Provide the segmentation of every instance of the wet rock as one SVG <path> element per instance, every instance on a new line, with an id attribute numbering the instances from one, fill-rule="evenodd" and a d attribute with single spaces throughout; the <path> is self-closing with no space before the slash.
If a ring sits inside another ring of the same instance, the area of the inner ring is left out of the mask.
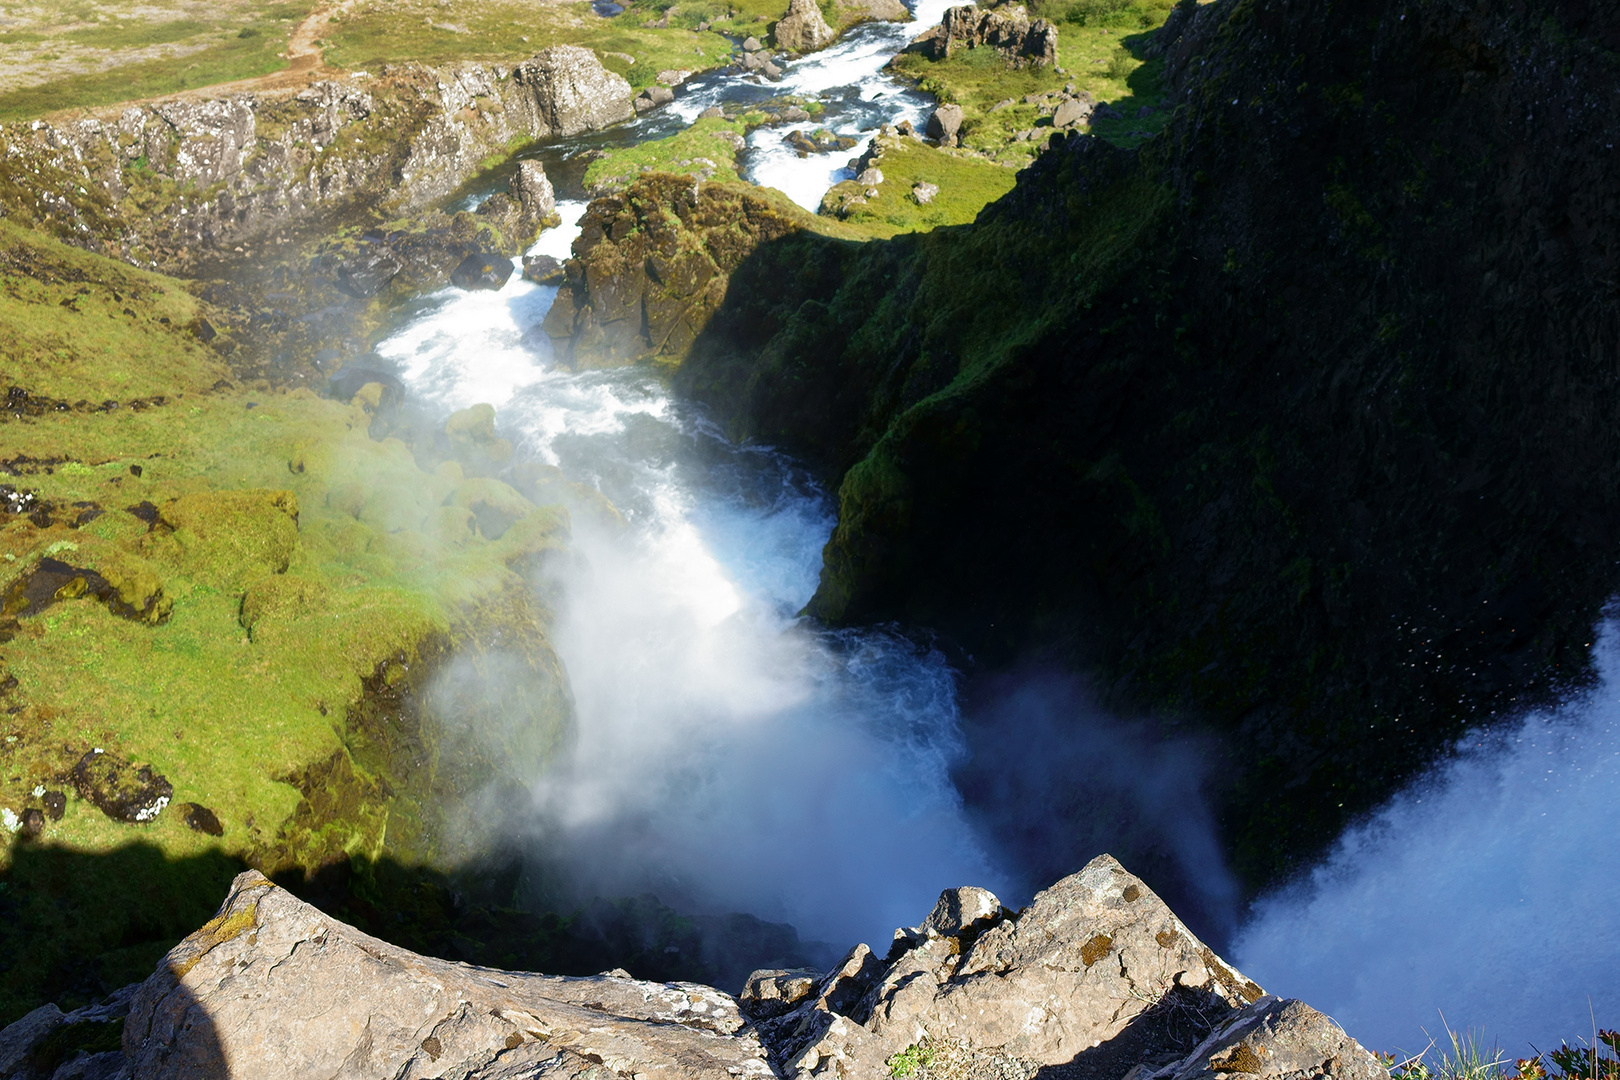
<path id="1" fill-rule="evenodd" d="M 557 213 L 554 188 L 541 163 L 537 161 L 525 160 L 518 163 L 517 169 L 509 183 L 509 192 L 517 201 L 525 216 L 542 223 L 551 223 L 557 220 Z"/>
<path id="2" fill-rule="evenodd" d="M 525 255 L 523 262 L 523 278 L 544 285 L 558 284 L 564 276 L 563 264 L 551 255 Z"/>
<path id="3" fill-rule="evenodd" d="M 927 137 L 944 142 L 951 142 L 955 140 L 963 122 L 964 113 L 961 107 L 955 104 L 946 104 L 938 107 L 929 116 L 925 130 Z"/>
<path id="4" fill-rule="evenodd" d="M 931 203 L 938 194 L 939 190 L 937 185 L 927 182 L 920 182 L 915 184 L 912 190 L 913 197 L 919 205 L 925 205 Z"/>
<path id="5" fill-rule="evenodd" d="M 801 123 L 811 120 L 811 114 L 804 109 L 798 106 L 790 106 L 781 113 L 781 121 L 788 123 Z"/>
<path id="6" fill-rule="evenodd" d="M 809 969 L 764 969 L 753 972 L 746 981 L 738 1002 L 743 1014 L 754 1019 L 766 1019 L 783 1014 L 815 992 L 823 977 L 820 971 Z"/>
<path id="7" fill-rule="evenodd" d="M 767 60 L 761 65 L 759 70 L 768 78 L 773 80 L 777 80 L 781 79 L 784 73 L 783 69 L 778 65 L 772 61 Z"/>
<path id="8" fill-rule="evenodd" d="M 179 804 L 177 808 L 182 814 L 182 819 L 186 826 L 194 831 L 216 837 L 223 836 L 223 827 L 214 811 L 209 808 L 193 802 Z"/>
<path id="9" fill-rule="evenodd" d="M 337 275 L 340 287 L 346 292 L 358 298 L 368 298 L 375 295 L 404 269 L 403 264 L 387 246 L 373 243 L 339 265 Z"/>
<path id="10" fill-rule="evenodd" d="M 137 766 L 113 754 L 95 748 L 82 757 L 72 770 L 71 777 L 78 793 L 115 821 L 134 824 L 150 822 L 168 805 L 173 793 L 172 785 L 162 776 L 154 773 L 150 766 Z"/>
<path id="11" fill-rule="evenodd" d="M 718 106 L 712 106 L 703 110 L 699 115 L 699 119 L 724 118 L 724 110 Z"/>
<path id="12" fill-rule="evenodd" d="M 495 409 L 486 403 L 475 405 L 452 414 L 447 420 L 444 428 L 446 439 L 453 453 L 467 466 L 480 469 L 504 463 L 511 458 L 513 450 L 511 443 L 495 434 Z"/>
<path id="13" fill-rule="evenodd" d="M 644 90 L 634 101 L 634 108 L 637 113 L 643 113 L 674 101 L 674 92 L 667 87 L 654 85 Z"/>
<path id="14" fill-rule="evenodd" d="M 824 47 L 835 39 L 836 33 L 826 22 L 816 0 L 790 0 L 787 11 L 777 23 L 774 32 L 776 42 L 779 47 L 802 53 L 814 51 Z"/>
<path id="15" fill-rule="evenodd" d="M 497 253 L 486 252 L 467 256 L 451 274 L 451 282 L 458 287 L 468 290 L 498 290 L 505 285 L 514 268 L 512 261 Z"/>
<path id="16" fill-rule="evenodd" d="M 1057 28 L 1045 19 L 1031 20 L 1022 4 L 988 10 L 970 4 L 947 9 L 941 23 L 917 36 L 907 47 L 906 51 L 920 53 L 934 60 L 948 59 L 959 48 L 993 47 L 1014 65 L 1056 65 Z"/>

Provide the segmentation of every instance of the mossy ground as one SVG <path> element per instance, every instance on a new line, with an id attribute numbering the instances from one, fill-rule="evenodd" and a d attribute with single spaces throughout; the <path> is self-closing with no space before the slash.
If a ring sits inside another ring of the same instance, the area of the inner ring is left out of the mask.
<path id="1" fill-rule="evenodd" d="M 367 726 L 362 700 L 407 677 L 418 657 L 500 627 L 521 629 L 531 664 L 550 668 L 551 690 L 538 696 L 525 729 L 470 756 L 491 774 L 537 766 L 567 732 L 567 695 L 519 569 L 566 543 L 567 514 L 535 506 L 496 480 L 465 477 L 454 460 L 426 470 L 400 440 L 371 438 L 376 395 L 345 403 L 294 390 L 231 383 L 221 359 L 180 326 L 214 312 L 173 279 L 162 279 L 0 224 L 8 251 L 28 254 L 0 265 L 0 334 L 19 344 L 6 359 L 7 382 L 55 399 L 111 400 L 164 391 L 162 404 L 4 415 L 5 483 L 35 494 L 37 512 L 0 518 L 0 593 L 26 578 L 44 555 L 162 591 L 166 619 L 129 619 L 89 596 L 59 599 L 41 613 L 8 619 L 0 660 L 0 805 L 18 814 L 43 805 L 39 789 L 67 791 L 66 811 L 36 839 L 0 834 L 0 876 L 14 924 L 35 929 L 0 948 L 0 1021 L 58 990 L 69 958 L 102 956 L 102 991 L 144 974 L 172 936 L 131 931 L 131 903 L 209 908 L 219 897 L 141 897 L 159 886 L 134 880 L 122 900 L 115 894 L 130 859 L 175 878 L 166 888 L 189 888 L 246 862 L 281 869 L 339 857 L 429 862 L 457 842 L 434 824 L 432 801 L 467 792 L 436 774 L 432 733 L 410 732 L 426 755 L 410 776 L 390 756 L 391 729 Z M 117 823 L 74 796 L 65 774 L 94 746 L 154 769 L 173 784 L 175 803 L 194 802 L 214 809 L 224 829 L 218 838 L 189 830 L 173 806 L 144 826 Z M 344 776 L 312 782 L 312 768 L 337 760 Z M 10 879 L 22 857 L 45 878 Z M 56 880 L 49 866 L 81 865 L 74 880 Z M 363 806 L 340 788 L 382 792 Z M 52 302 L 59 292 L 75 300 L 77 315 Z M 156 856 L 118 855 L 138 841 Z M 125 939 L 138 941 L 124 962 L 115 955 Z M 65 921 L 50 912 L 60 901 L 73 912 Z M 167 929 L 165 915 L 139 916 Z"/>
<path id="2" fill-rule="evenodd" d="M 588 167 L 583 180 L 588 191 L 600 192 L 622 188 L 643 173 L 658 172 L 697 175 L 721 181 L 737 181 L 736 157 L 750 126 L 763 119 L 763 114 L 754 113 L 735 119 L 719 117 L 701 118 L 684 130 L 666 138 L 608 151 Z"/>

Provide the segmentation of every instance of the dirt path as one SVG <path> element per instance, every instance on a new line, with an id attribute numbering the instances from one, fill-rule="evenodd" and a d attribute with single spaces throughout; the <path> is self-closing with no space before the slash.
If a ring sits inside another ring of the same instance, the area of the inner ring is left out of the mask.
<path id="1" fill-rule="evenodd" d="M 324 5 L 309 14 L 295 26 L 290 36 L 285 55 L 289 61 L 289 66 L 279 71 L 256 77 L 189 89 L 176 93 L 118 102 L 116 109 L 158 101 L 208 99 L 243 93 L 301 88 L 321 77 L 334 73 L 325 65 L 322 46 L 317 44 L 332 16 L 345 10 L 353 0 L 342 0 L 338 3 Z"/>

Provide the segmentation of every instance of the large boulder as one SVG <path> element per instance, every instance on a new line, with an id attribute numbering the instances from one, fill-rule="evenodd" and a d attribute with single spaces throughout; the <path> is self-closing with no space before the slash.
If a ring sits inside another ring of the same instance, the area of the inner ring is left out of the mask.
<path id="1" fill-rule="evenodd" d="M 554 136 L 572 136 L 588 130 L 596 130 L 634 118 L 633 91 L 627 80 L 603 67 L 592 50 L 574 45 L 554 45 L 513 69 L 513 78 L 533 92 L 546 122 Z"/>
<path id="2" fill-rule="evenodd" d="M 941 23 L 917 36 L 907 47 L 906 51 L 920 53 L 934 60 L 946 59 L 960 48 L 990 47 L 995 49 L 1014 65 L 1056 65 L 1057 28 L 1045 19 L 1031 20 L 1025 8 L 1020 5 L 985 11 L 972 3 L 947 9 Z"/>
<path id="3" fill-rule="evenodd" d="M 97 1009 L 66 1015 L 47 1005 L 0 1032 L 0 1080 L 45 1080 L 58 1068 L 49 1047 L 85 1046 L 70 1075 L 164 1080 L 399 1077 L 449 1080 L 637 1076 L 668 1080 L 766 1080 L 767 1076 L 875 1079 L 897 1074 L 926 1055 L 940 1075 L 1030 1077 L 1056 1065 L 1067 1075 L 1166 1080 L 1211 1080 L 1242 1073 L 1260 1080 L 1388 1080 L 1380 1063 L 1327 1017 L 1301 1003 L 1269 997 L 1200 942 L 1148 888 L 1105 855 L 1014 914 L 983 888 L 948 889 L 919 928 L 899 930 L 885 959 L 858 944 L 832 972 L 774 969 L 751 974 L 739 1004 L 718 990 L 693 984 L 641 982 L 619 971 L 582 979 L 500 971 L 420 956 L 366 935 L 299 900 L 252 870 L 239 876 L 216 916 L 169 952 L 153 975 Z M 124 1015 L 120 1050 L 99 1044 L 92 1023 L 111 1024 Z"/>
<path id="4" fill-rule="evenodd" d="M 777 23 L 774 30 L 775 41 L 779 47 L 803 53 L 818 50 L 831 43 L 836 37 L 836 33 L 826 22 L 815 0 L 791 0 L 787 12 Z"/>
<path id="5" fill-rule="evenodd" d="M 954 142 L 964 120 L 964 112 L 960 105 L 953 104 L 945 104 L 936 108 L 927 120 L 925 131 L 928 137 L 946 143 Z"/>
<path id="6" fill-rule="evenodd" d="M 867 21 L 907 22 L 912 20 L 913 15 L 900 0 L 833 0 L 840 25 L 844 26 Z"/>
<path id="7" fill-rule="evenodd" d="M 458 287 L 468 290 L 498 290 L 504 286 L 515 268 L 513 262 L 500 254 L 487 252 L 467 256 L 451 274 L 451 282 Z"/>

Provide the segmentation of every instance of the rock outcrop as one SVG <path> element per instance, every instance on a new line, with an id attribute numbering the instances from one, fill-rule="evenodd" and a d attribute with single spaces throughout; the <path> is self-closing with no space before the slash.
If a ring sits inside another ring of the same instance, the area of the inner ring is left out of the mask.
<path id="1" fill-rule="evenodd" d="M 836 37 L 836 31 L 826 23 L 816 0 L 791 0 L 787 12 L 775 25 L 774 36 L 778 47 L 802 53 L 820 49 L 831 43 Z"/>
<path id="2" fill-rule="evenodd" d="M 604 69 L 591 50 L 558 44 L 513 67 L 467 64 L 437 70 L 416 64 L 386 66 L 377 78 L 355 76 L 321 82 L 295 93 L 245 94 L 216 100 L 179 100 L 127 107 L 116 115 L 55 124 L 40 121 L 0 125 L 0 150 L 12 168 L 29 172 L 30 184 L 0 188 L 0 201 L 73 242 L 137 262 L 174 268 L 200 255 L 231 250 L 278 231 L 330 221 L 359 207 L 395 217 L 436 205 L 512 143 L 568 136 L 633 118 L 632 91 L 625 79 Z M 528 187 L 513 194 L 526 213 L 548 216 L 547 193 Z M 123 215 L 115 207 L 133 196 L 145 205 L 141 215 Z"/>
<path id="3" fill-rule="evenodd" d="M 1045 19 L 1037 18 L 1032 21 L 1023 5 L 983 9 L 973 4 L 948 8 L 940 23 L 914 38 L 905 51 L 915 52 L 936 60 L 946 59 L 959 48 L 992 47 L 1014 64 L 1055 65 L 1058 29 Z"/>
<path id="4" fill-rule="evenodd" d="M 1099 1080 L 1198 1080 L 1237 1071 L 1267 1079 L 1382 1080 L 1379 1063 L 1326 1017 L 1301 1003 L 1267 996 L 1203 945 L 1148 888 L 1104 855 L 1013 914 L 982 888 L 949 889 L 919 928 L 899 931 L 885 959 L 858 945 L 833 972 L 761 971 L 750 977 L 741 1001 L 697 983 L 647 983 L 619 971 L 581 979 L 502 971 L 423 957 L 356 931 L 249 871 L 239 876 L 216 917 L 169 952 L 152 976 L 92 1009 L 65 1015 L 48 1004 L 0 1032 L 0 1080 L 114 1076 L 124 1080 L 276 1080 L 299 1076 L 516 1080 L 535 1076 L 687 1078 L 881 1078 L 907 1055 L 994 1065 L 1001 1076 L 1033 1077 L 1043 1066 L 1073 1064 Z"/>

